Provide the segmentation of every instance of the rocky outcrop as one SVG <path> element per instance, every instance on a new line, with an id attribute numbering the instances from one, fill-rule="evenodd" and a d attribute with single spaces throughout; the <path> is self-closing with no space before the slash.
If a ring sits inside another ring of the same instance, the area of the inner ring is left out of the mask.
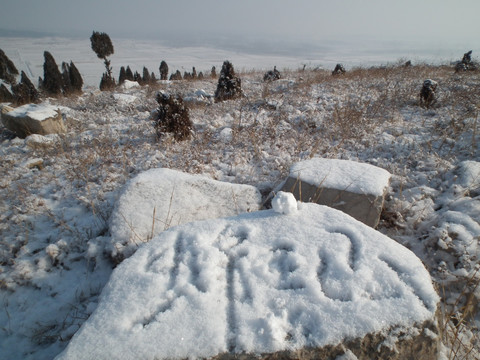
<path id="1" fill-rule="evenodd" d="M 367 164 L 344 160 L 316 158 L 294 164 L 290 170 L 290 174 L 279 190 L 292 192 L 297 200 L 304 202 L 313 202 L 324 205 L 343 211 L 358 220 L 372 227 L 377 227 L 383 205 L 385 193 L 389 184 L 390 175 L 386 170 Z"/>
<path id="2" fill-rule="evenodd" d="M 19 107 L 7 112 L 2 112 L 1 118 L 2 122 L 7 129 L 16 133 L 20 138 L 24 138 L 32 134 L 38 134 L 42 135 L 64 133 L 66 132 L 66 127 L 63 120 L 62 114 L 58 108 L 48 105 L 27 104 Z"/>

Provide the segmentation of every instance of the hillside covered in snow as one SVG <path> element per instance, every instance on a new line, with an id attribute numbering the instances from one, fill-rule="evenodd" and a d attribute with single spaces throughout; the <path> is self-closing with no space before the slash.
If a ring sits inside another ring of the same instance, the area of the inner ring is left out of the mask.
<path id="1" fill-rule="evenodd" d="M 159 81 L 154 85 L 117 87 L 114 91 L 101 91 L 89 85 L 80 96 L 41 99 L 43 104 L 58 107 L 64 116 L 67 132 L 60 135 L 21 139 L 0 125 L 0 348 L 7 359 L 50 359 L 61 353 L 75 334 L 97 308 L 100 296 L 112 273 L 122 260 L 112 255 L 111 215 L 126 183 L 149 169 L 168 168 L 229 183 L 247 185 L 257 188 L 263 200 L 285 179 L 294 163 L 313 158 L 344 159 L 371 164 L 388 171 L 392 176 L 377 231 L 393 240 L 415 254 L 427 269 L 440 298 L 439 321 L 443 346 L 441 356 L 446 359 L 474 359 L 480 356 L 479 332 L 480 182 L 479 116 L 480 96 L 480 71 L 457 72 L 449 65 L 414 64 L 406 68 L 402 63 L 382 67 L 348 68 L 344 75 L 332 76 L 331 70 L 314 67 L 287 69 L 278 66 L 282 78 L 271 82 L 263 82 L 264 71 L 239 71 L 243 93 L 238 99 L 221 102 L 213 101 L 218 79 L 207 77 L 201 80 Z M 192 138 L 178 142 L 171 135 L 158 136 L 152 123 L 152 113 L 158 106 L 155 98 L 158 91 L 182 95 L 193 123 Z M 436 103 L 428 109 L 419 105 L 419 93 L 425 78 L 437 81 Z M 221 60 L 208 66 L 221 67 Z M 140 240 L 137 246 L 147 253 Z"/>

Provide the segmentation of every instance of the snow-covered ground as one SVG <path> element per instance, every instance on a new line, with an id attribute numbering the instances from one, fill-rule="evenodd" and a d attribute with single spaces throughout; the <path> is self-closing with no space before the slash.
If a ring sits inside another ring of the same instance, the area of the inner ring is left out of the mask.
<path id="1" fill-rule="evenodd" d="M 172 69 L 207 71 L 214 65 L 219 73 L 223 59 L 230 59 L 242 78 L 243 98 L 222 103 L 212 102 L 217 80 L 165 82 L 155 87 L 120 89 L 110 94 L 88 86 L 80 97 L 43 100 L 47 104 L 59 106 L 67 117 L 68 134 L 45 139 L 46 146 L 35 145 L 44 140 L 13 138 L 10 133 L 0 128 L 0 346 L 4 357 L 10 359 L 51 359 L 61 352 L 75 333 L 97 307 L 99 296 L 116 265 L 110 257 L 110 216 L 125 183 L 138 174 L 151 168 L 165 167 L 233 183 L 253 185 L 265 196 L 286 178 L 293 163 L 314 157 L 356 160 L 384 168 L 393 175 L 378 230 L 413 251 L 422 261 L 432 277 L 442 301 L 443 314 L 448 314 L 446 329 L 444 357 L 453 359 L 455 354 L 472 349 L 466 358 L 479 358 L 479 305 L 480 165 L 478 110 L 480 102 L 480 76 L 479 72 L 455 73 L 451 67 L 418 65 L 410 68 L 396 67 L 355 70 L 348 66 L 345 76 L 331 77 L 329 63 L 324 64 L 327 71 L 315 70 L 316 63 L 302 71 L 302 61 L 281 63 L 281 59 L 229 53 L 217 53 L 201 49 L 188 60 L 178 54 L 194 54 L 196 49 L 175 49 L 163 52 L 149 63 L 143 58 L 120 58 L 122 46 L 118 46 L 113 66 L 129 65 L 140 71 L 144 65 L 157 73 L 160 60 L 165 59 Z M 102 64 L 91 51 L 88 41 L 77 48 L 79 61 L 71 46 L 62 54 L 62 41 L 38 39 L 37 43 L 16 41 L 6 42 L 2 40 L 2 49 L 17 64 L 17 58 L 30 67 L 33 80 L 41 74 L 44 50 L 51 51 L 57 62 L 73 60 L 89 84 L 95 84 L 103 71 Z M 150 112 L 156 108 L 155 94 L 158 89 L 183 94 L 195 127 L 192 140 L 178 143 L 168 136 L 158 140 L 150 120 Z M 421 85 L 426 77 L 438 81 L 438 102 L 431 110 L 418 107 L 418 95 Z M 239 71 L 243 69 L 270 68 L 291 68 L 282 72 L 282 80 L 263 84 L 263 71 Z M 8 49 L 13 43 L 19 50 L 18 57 Z M 29 167 L 33 160 L 43 160 L 43 165 Z"/>

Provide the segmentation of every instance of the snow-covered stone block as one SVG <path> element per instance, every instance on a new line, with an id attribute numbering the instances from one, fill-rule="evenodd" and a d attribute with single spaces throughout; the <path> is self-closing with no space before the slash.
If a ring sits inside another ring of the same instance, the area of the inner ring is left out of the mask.
<path id="1" fill-rule="evenodd" d="M 391 174 L 387 171 L 373 165 L 346 160 L 314 158 L 296 163 L 291 167 L 289 176 L 280 189 L 294 194 L 296 199 L 305 202 L 313 202 L 335 208 L 348 214 L 360 221 L 372 227 L 377 227 L 383 205 L 385 193 L 389 185 Z"/>
<path id="2" fill-rule="evenodd" d="M 127 184 L 115 206 L 111 219 L 110 226 L 112 237 L 112 256 L 120 260 L 131 255 L 140 244 L 148 241 L 160 232 L 170 227 L 193 221 L 237 215 L 246 212 L 256 211 L 261 208 L 262 200 L 259 190 L 253 186 L 228 183 L 214 180 L 203 176 L 193 175 L 170 169 L 161 168 L 147 171 L 138 175 Z"/>
<path id="3" fill-rule="evenodd" d="M 193 222 L 172 228 L 161 233 L 115 269 L 101 295 L 98 307 L 73 338 L 58 359 L 182 359 L 209 358 L 221 354 L 234 358 L 240 354 L 267 354 L 283 351 L 300 351 L 344 344 L 362 344 L 369 355 L 383 351 L 401 351 L 397 357 L 377 357 L 397 359 L 414 358 L 409 356 L 415 347 L 395 345 L 399 338 L 419 338 L 426 353 L 421 354 L 422 359 L 435 359 L 437 336 L 434 325 L 418 333 L 417 324 L 434 323 L 438 300 L 430 276 L 420 260 L 409 250 L 393 240 L 338 210 L 312 203 L 298 202 L 296 211 L 288 212 L 269 210 L 247 213 L 234 217 Z M 285 196 L 277 202 L 285 208 L 294 209 L 291 199 Z M 351 351 L 362 358 L 372 358 L 359 355 L 358 349 L 352 346 Z"/>
<path id="4" fill-rule="evenodd" d="M 24 138 L 32 134 L 38 134 L 42 135 L 64 133 L 66 132 L 66 127 L 64 123 L 62 115 L 58 107 L 42 104 L 28 104 L 16 108 L 11 111 L 6 112 L 2 112 L 1 117 L 2 122 L 7 129 L 16 133 L 19 137 Z"/>

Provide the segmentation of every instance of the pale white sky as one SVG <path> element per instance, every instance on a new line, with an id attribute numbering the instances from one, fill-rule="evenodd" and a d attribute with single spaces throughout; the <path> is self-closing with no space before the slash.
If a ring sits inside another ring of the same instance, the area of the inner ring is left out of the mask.
<path id="1" fill-rule="evenodd" d="M 189 39 L 198 43 L 207 42 L 213 39 L 229 39 L 240 42 L 272 39 L 294 42 L 299 41 L 312 42 L 342 39 L 350 41 L 358 39 L 377 41 L 430 41 L 442 44 L 463 44 L 477 47 L 480 30 L 480 0 L 280 0 L 82 0 L 2 0 L 0 16 L 0 30 L 38 31 L 67 36 L 74 35 L 89 37 L 94 30 L 108 33 L 113 38 L 127 37 L 132 38 L 152 38 L 169 41 Z"/>

